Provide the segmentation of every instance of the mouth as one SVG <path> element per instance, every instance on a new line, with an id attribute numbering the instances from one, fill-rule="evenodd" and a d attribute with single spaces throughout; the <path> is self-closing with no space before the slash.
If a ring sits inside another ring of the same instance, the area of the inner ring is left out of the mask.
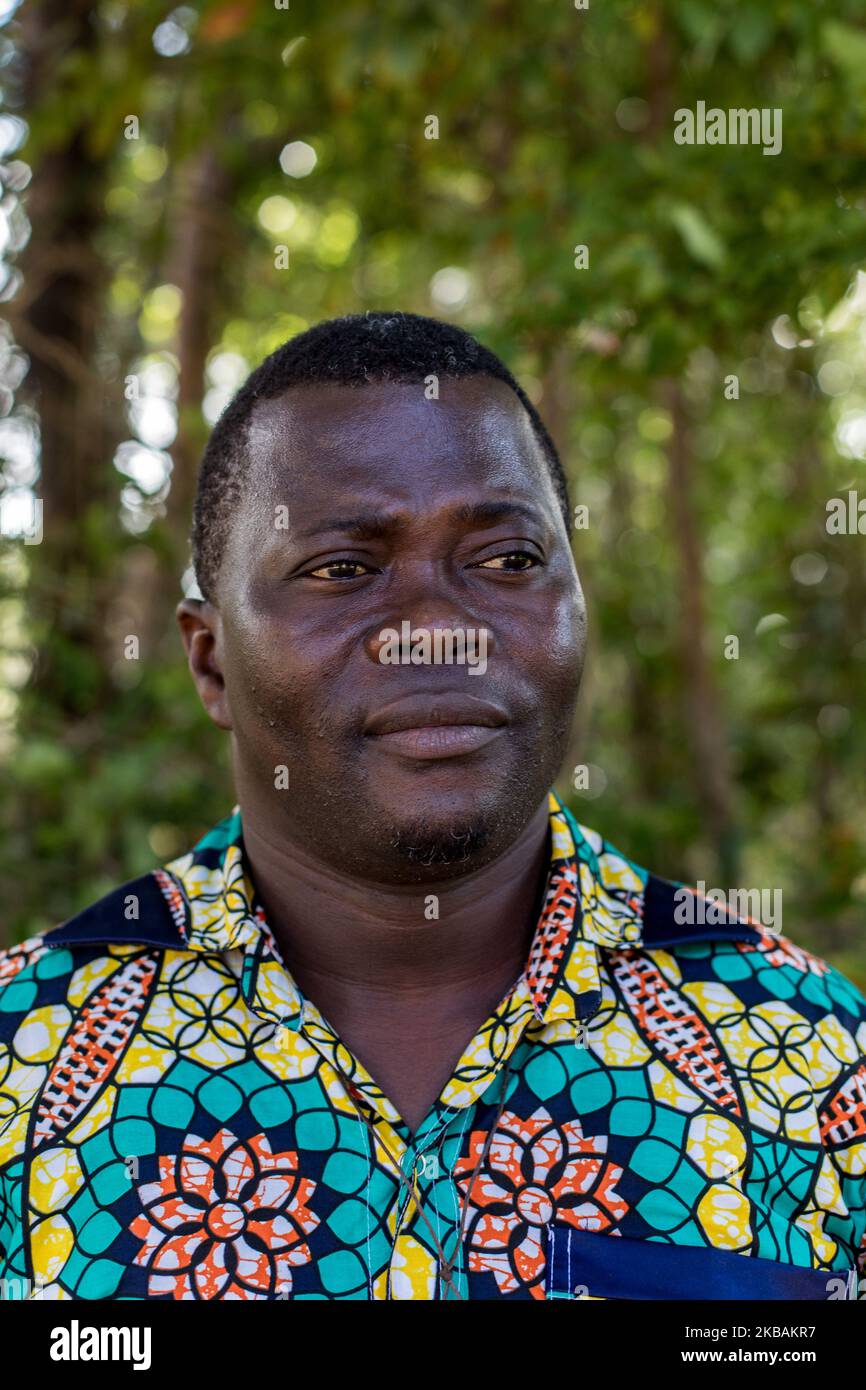
<path id="1" fill-rule="evenodd" d="M 465 755 L 481 749 L 501 735 L 508 723 L 508 716 L 500 707 L 467 695 L 444 694 L 440 695 L 416 694 L 395 701 L 372 714 L 365 722 L 363 731 L 381 751 L 419 760 L 437 760 Z"/>

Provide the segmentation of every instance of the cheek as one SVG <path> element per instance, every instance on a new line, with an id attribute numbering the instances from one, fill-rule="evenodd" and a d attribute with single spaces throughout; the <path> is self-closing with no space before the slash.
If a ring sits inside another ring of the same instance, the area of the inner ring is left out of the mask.
<path id="1" fill-rule="evenodd" d="M 235 625 L 224 630 L 226 687 L 233 711 L 271 717 L 273 703 L 297 691 L 298 677 L 289 654 L 292 647 L 283 638 L 268 630 L 268 626 L 258 621 L 255 627 Z"/>
<path id="2" fill-rule="evenodd" d="M 580 586 L 575 584 L 563 590 L 551 606 L 545 623 L 533 625 L 529 635 L 532 658 L 530 669 L 535 671 L 539 684 L 551 687 L 560 695 L 579 683 L 583 664 L 586 635 L 586 613 Z"/>
<path id="3" fill-rule="evenodd" d="M 571 595 L 566 598 L 555 608 L 550 637 L 552 655 L 557 664 L 573 667 L 576 661 L 582 662 L 586 630 L 586 616 L 582 596 L 578 590 L 578 595 Z"/>
<path id="4" fill-rule="evenodd" d="M 357 634 L 346 626 L 340 617 L 330 612 L 307 611 L 303 605 L 288 604 L 272 591 L 263 593 L 253 590 L 246 603 L 238 605 L 234 622 L 225 635 L 238 669 L 248 681 L 268 685 L 276 694 L 286 689 L 301 691 L 326 687 L 351 659 L 352 649 L 357 643 Z"/>
<path id="5" fill-rule="evenodd" d="M 236 627 L 226 635 L 226 684 L 234 723 L 240 736 L 259 730 L 255 740 L 267 748 L 272 741 L 280 746 L 289 738 L 301 738 L 312 749 L 321 748 L 325 735 L 333 731 L 334 693 L 343 663 L 334 659 L 332 652 L 324 653 L 308 640 L 297 638 L 275 624 L 259 623 L 255 629 Z"/>

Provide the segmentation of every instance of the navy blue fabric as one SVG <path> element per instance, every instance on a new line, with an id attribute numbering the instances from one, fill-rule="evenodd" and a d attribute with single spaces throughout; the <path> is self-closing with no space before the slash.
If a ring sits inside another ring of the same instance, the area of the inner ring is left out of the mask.
<path id="1" fill-rule="evenodd" d="M 826 1301 L 848 1272 L 821 1271 L 715 1249 L 667 1244 L 655 1240 L 639 1241 L 618 1236 L 573 1230 L 564 1224 L 549 1227 L 548 1256 L 549 1277 L 548 1294 L 554 1297 L 572 1296 L 577 1285 L 596 1298 L 636 1300 L 797 1300 Z"/>
<path id="2" fill-rule="evenodd" d="M 122 885 L 45 935 L 46 943 L 51 946 L 76 946 L 104 942 L 154 945 L 165 948 L 184 948 L 184 940 L 171 915 L 166 901 L 153 874 L 149 873 Z M 128 917 L 129 901 L 132 896 L 138 899 L 137 919 Z"/>
<path id="3" fill-rule="evenodd" d="M 675 915 L 680 900 L 674 896 L 686 886 L 650 875 L 645 890 L 643 928 L 643 946 L 649 949 L 674 947 L 694 941 L 730 940 L 758 943 L 761 939 L 761 931 L 730 914 L 722 922 L 692 923 L 678 924 Z M 718 914 L 719 906 L 708 902 L 706 911 L 712 910 L 713 919 Z"/>

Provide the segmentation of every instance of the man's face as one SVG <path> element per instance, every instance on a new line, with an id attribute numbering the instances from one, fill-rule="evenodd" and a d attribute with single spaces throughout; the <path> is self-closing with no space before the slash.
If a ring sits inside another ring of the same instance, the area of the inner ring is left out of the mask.
<path id="1" fill-rule="evenodd" d="M 553 483 L 523 407 L 505 383 L 481 376 L 440 382 L 440 399 L 426 400 L 423 384 L 303 387 L 257 406 L 249 435 L 253 461 L 243 502 L 233 520 L 214 603 L 200 608 L 212 637 L 210 674 L 194 671 L 202 697 L 215 723 L 232 731 L 237 797 L 258 826 L 357 876 L 388 882 L 423 882 L 467 872 L 503 854 L 539 808 L 564 756 L 583 659 L 585 608 Z M 475 664 L 446 664 L 433 639 L 436 630 L 473 631 Z M 431 637 L 427 663 L 403 664 L 412 647 L 387 642 L 386 630 Z"/>

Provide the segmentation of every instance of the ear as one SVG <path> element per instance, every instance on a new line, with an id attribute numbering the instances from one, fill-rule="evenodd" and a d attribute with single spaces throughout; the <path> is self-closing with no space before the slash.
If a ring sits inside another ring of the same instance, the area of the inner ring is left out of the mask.
<path id="1" fill-rule="evenodd" d="M 185 598 L 177 605 L 176 614 L 188 660 L 189 668 L 202 702 L 212 721 L 220 728 L 227 731 L 232 729 L 231 715 L 222 668 L 222 624 L 219 612 L 208 600 Z"/>

